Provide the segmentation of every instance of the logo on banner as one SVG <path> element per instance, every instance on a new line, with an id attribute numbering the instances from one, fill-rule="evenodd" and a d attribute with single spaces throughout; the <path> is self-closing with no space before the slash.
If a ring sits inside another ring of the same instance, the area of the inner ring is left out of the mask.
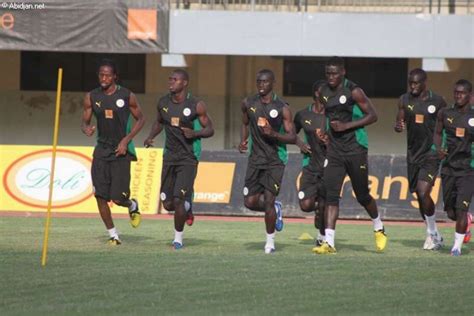
<path id="1" fill-rule="evenodd" d="M 135 40 L 157 40 L 157 10 L 151 9 L 128 9 L 128 39 Z"/>
<path id="2" fill-rule="evenodd" d="M 198 168 L 194 189 L 195 189 L 194 196 L 194 203 L 229 203 L 231 195 L 233 178 L 234 178 L 235 163 L 223 162 L 200 162 Z"/>
<path id="3" fill-rule="evenodd" d="M 13 14 L 9 13 L 5 13 L 2 15 L 0 15 L 0 29 L 7 30 L 12 30 L 14 26 L 15 22 L 15 18 L 14 18 Z M 5 2 L 4 2 L 5 4 L 7 3 Z"/>
<path id="4" fill-rule="evenodd" d="M 51 171 L 51 150 L 40 150 L 22 156 L 14 161 L 7 168 L 3 180 L 4 186 L 8 194 L 14 199 L 22 204 L 34 207 L 46 207 L 48 202 Z M 55 173 L 53 181 L 53 208 L 62 208 L 74 205 L 82 202 L 90 197 L 93 191 L 90 175 L 90 171 L 91 159 L 81 153 L 70 150 L 57 150 L 55 166 Z"/>

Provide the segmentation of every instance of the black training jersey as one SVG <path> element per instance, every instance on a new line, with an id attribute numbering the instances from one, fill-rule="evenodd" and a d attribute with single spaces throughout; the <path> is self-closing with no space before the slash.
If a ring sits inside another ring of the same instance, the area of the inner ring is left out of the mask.
<path id="1" fill-rule="evenodd" d="M 403 107 L 407 132 L 407 162 L 417 164 L 423 163 L 428 155 L 432 155 L 433 135 L 438 112 L 444 105 L 444 101 L 442 97 L 434 94 L 430 89 L 427 100 L 422 100 L 418 98 L 413 98 L 411 94 L 407 93 L 401 96 L 401 103 Z"/>
<path id="2" fill-rule="evenodd" d="M 186 139 L 181 128 L 182 127 L 198 130 L 202 129 L 197 114 L 197 105 L 199 101 L 189 93 L 186 98 L 182 103 L 174 103 L 169 94 L 162 97 L 158 102 L 157 109 L 161 117 L 161 122 L 164 126 L 165 134 L 165 145 L 163 159 L 164 162 L 172 165 L 194 165 L 198 163 L 201 153 L 201 142 L 200 138 L 192 139 Z"/>
<path id="3" fill-rule="evenodd" d="M 327 83 L 322 86 L 321 91 L 321 102 L 324 103 L 326 116 L 330 122 L 337 120 L 343 122 L 349 122 L 361 119 L 364 115 L 356 102 L 352 97 L 352 91 L 358 87 L 354 82 L 344 79 L 341 89 L 335 90 L 331 89 Z M 364 127 L 360 127 L 340 132 L 336 132 L 330 128 L 328 130 L 329 141 L 328 150 L 332 151 L 340 155 L 350 155 L 354 154 L 367 153 L 368 145 L 368 140 L 366 131 Z"/>
<path id="4" fill-rule="evenodd" d="M 474 175 L 474 105 L 471 105 L 466 113 L 462 113 L 457 106 L 453 106 L 444 110 L 442 117 L 444 128 L 442 134 L 442 147 L 447 150 L 448 154 L 446 158 L 443 160 L 441 172 L 442 174 L 459 176 L 464 175 Z"/>
<path id="5" fill-rule="evenodd" d="M 245 105 L 247 109 L 247 114 L 249 118 L 250 137 L 249 138 L 249 163 L 255 166 L 262 168 L 270 166 L 286 164 L 288 159 L 286 145 L 274 139 L 263 136 L 262 127 L 269 123 L 273 130 L 280 133 L 284 133 L 283 120 L 283 109 L 287 104 L 274 93 L 272 100 L 269 104 L 262 104 L 259 94 L 249 97 L 245 101 Z"/>
<path id="6" fill-rule="evenodd" d="M 309 166 L 314 171 L 322 174 L 326 157 L 326 147 L 316 134 L 321 130 L 326 128 L 326 118 L 324 114 L 316 113 L 313 110 L 313 104 L 311 104 L 304 109 L 296 113 L 294 121 L 296 132 L 298 132 L 303 128 L 305 141 L 311 148 L 311 154 L 304 154 L 303 163 L 303 167 Z"/>
<path id="7" fill-rule="evenodd" d="M 130 95 L 131 91 L 117 84 L 115 93 L 109 95 L 105 94 L 101 88 L 99 87 L 90 92 L 90 99 L 93 113 L 97 121 L 97 144 L 95 148 L 93 156 L 98 159 L 107 160 L 125 159 L 136 160 L 136 154 L 133 142 L 129 142 L 126 156 L 115 157 L 115 151 L 119 143 L 126 135 L 130 133 L 133 121 L 129 106 Z"/>

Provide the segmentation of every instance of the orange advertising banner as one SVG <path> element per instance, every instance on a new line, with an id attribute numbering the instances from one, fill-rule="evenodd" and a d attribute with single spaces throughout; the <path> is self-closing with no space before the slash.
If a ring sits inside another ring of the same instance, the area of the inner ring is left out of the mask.
<path id="1" fill-rule="evenodd" d="M 194 203 L 229 203 L 231 195 L 233 178 L 234 178 L 235 163 L 225 162 L 200 162 L 198 166 L 198 172 L 196 178 L 195 184 Z"/>

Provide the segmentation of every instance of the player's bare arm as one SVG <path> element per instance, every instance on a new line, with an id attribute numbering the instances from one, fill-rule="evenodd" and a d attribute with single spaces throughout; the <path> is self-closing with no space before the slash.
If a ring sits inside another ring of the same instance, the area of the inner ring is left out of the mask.
<path id="1" fill-rule="evenodd" d="M 273 130 L 273 128 L 268 124 L 262 128 L 263 134 L 268 137 L 273 138 L 277 140 L 282 143 L 291 144 L 296 144 L 296 135 L 292 119 L 292 115 L 290 110 L 288 106 L 284 106 L 282 111 L 283 119 L 283 125 L 285 132 L 283 135 L 278 132 Z"/>
<path id="2" fill-rule="evenodd" d="M 308 143 L 304 143 L 298 135 L 296 135 L 296 143 L 295 143 L 298 147 L 300 149 L 301 153 L 307 154 L 311 154 L 311 148 Z"/>
<path id="3" fill-rule="evenodd" d="M 369 125 L 377 121 L 377 115 L 372 103 L 370 99 L 365 95 L 364 91 L 360 88 L 355 88 L 352 92 L 352 97 L 358 105 L 361 110 L 364 114 L 364 117 L 358 120 L 353 121 L 349 122 L 331 121 L 330 124 L 334 131 L 339 132 L 345 131 L 345 130 L 357 128 Z"/>
<path id="4" fill-rule="evenodd" d="M 321 142 L 325 145 L 327 146 L 329 143 L 329 137 L 327 133 L 327 117 L 326 119 L 321 121 L 321 124 L 318 130 L 316 131 L 316 135 Z"/>
<path id="5" fill-rule="evenodd" d="M 89 93 L 88 92 L 85 96 L 83 103 L 83 112 L 81 128 L 82 132 L 86 135 L 90 137 L 94 134 L 96 128 L 95 126 L 90 124 L 91 123 L 92 115 L 92 106 Z"/>
<path id="6" fill-rule="evenodd" d="M 306 143 L 302 141 L 298 134 L 301 130 L 302 129 L 300 124 L 299 124 L 297 120 L 295 120 L 294 126 L 296 138 L 296 142 L 295 143 L 298 147 L 302 153 L 311 154 L 311 147 Z"/>
<path id="7" fill-rule="evenodd" d="M 202 129 L 198 131 L 184 127 L 180 127 L 184 135 L 187 139 L 202 138 L 208 138 L 213 136 L 214 132 L 213 124 L 211 119 L 207 113 L 206 105 L 203 101 L 199 101 L 196 107 L 196 110 L 200 124 L 202 127 Z"/>
<path id="8" fill-rule="evenodd" d="M 447 155 L 447 153 L 446 149 L 442 148 L 442 133 L 444 126 L 443 118 L 444 108 L 438 112 L 436 124 L 433 136 L 433 143 L 436 149 L 439 159 L 444 159 Z"/>
<path id="9" fill-rule="evenodd" d="M 249 121 L 248 113 L 247 112 L 246 100 L 247 99 L 243 100 L 241 104 L 242 117 L 241 134 L 240 132 L 241 137 L 241 141 L 238 148 L 240 153 L 243 153 L 247 151 L 248 147 L 248 139 L 249 133 L 248 129 Z"/>
<path id="10" fill-rule="evenodd" d="M 157 112 L 156 119 L 153 124 L 148 136 L 144 141 L 144 145 L 146 148 L 151 147 L 153 146 L 154 140 L 155 137 L 160 134 L 163 129 L 162 120 L 161 115 L 159 109 Z"/>
<path id="11" fill-rule="evenodd" d="M 400 97 L 399 99 L 398 106 L 398 110 L 396 118 L 396 120 L 394 128 L 395 132 L 399 133 L 403 131 L 405 128 L 405 112 L 403 106 L 403 97 Z"/>
<path id="12" fill-rule="evenodd" d="M 127 151 L 128 144 L 138 133 L 143 127 L 145 123 L 145 119 L 141 110 L 141 108 L 135 95 L 131 92 L 129 102 L 129 108 L 132 115 L 136 121 L 129 134 L 126 135 L 120 142 L 117 147 L 115 151 L 117 156 L 125 155 Z"/>

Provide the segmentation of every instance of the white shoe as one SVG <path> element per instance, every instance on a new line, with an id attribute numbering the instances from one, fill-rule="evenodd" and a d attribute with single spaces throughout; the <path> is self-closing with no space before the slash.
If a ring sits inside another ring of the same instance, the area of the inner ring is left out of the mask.
<path id="1" fill-rule="evenodd" d="M 444 241 L 442 237 L 439 233 L 440 232 L 437 232 L 433 234 L 428 234 L 427 236 L 424 244 L 423 247 L 424 250 L 438 250 L 442 248 L 444 244 L 443 241 Z"/>
<path id="2" fill-rule="evenodd" d="M 266 255 L 267 254 L 271 254 L 275 252 L 275 248 L 273 245 L 273 247 L 269 245 L 265 245 L 264 250 Z"/>

